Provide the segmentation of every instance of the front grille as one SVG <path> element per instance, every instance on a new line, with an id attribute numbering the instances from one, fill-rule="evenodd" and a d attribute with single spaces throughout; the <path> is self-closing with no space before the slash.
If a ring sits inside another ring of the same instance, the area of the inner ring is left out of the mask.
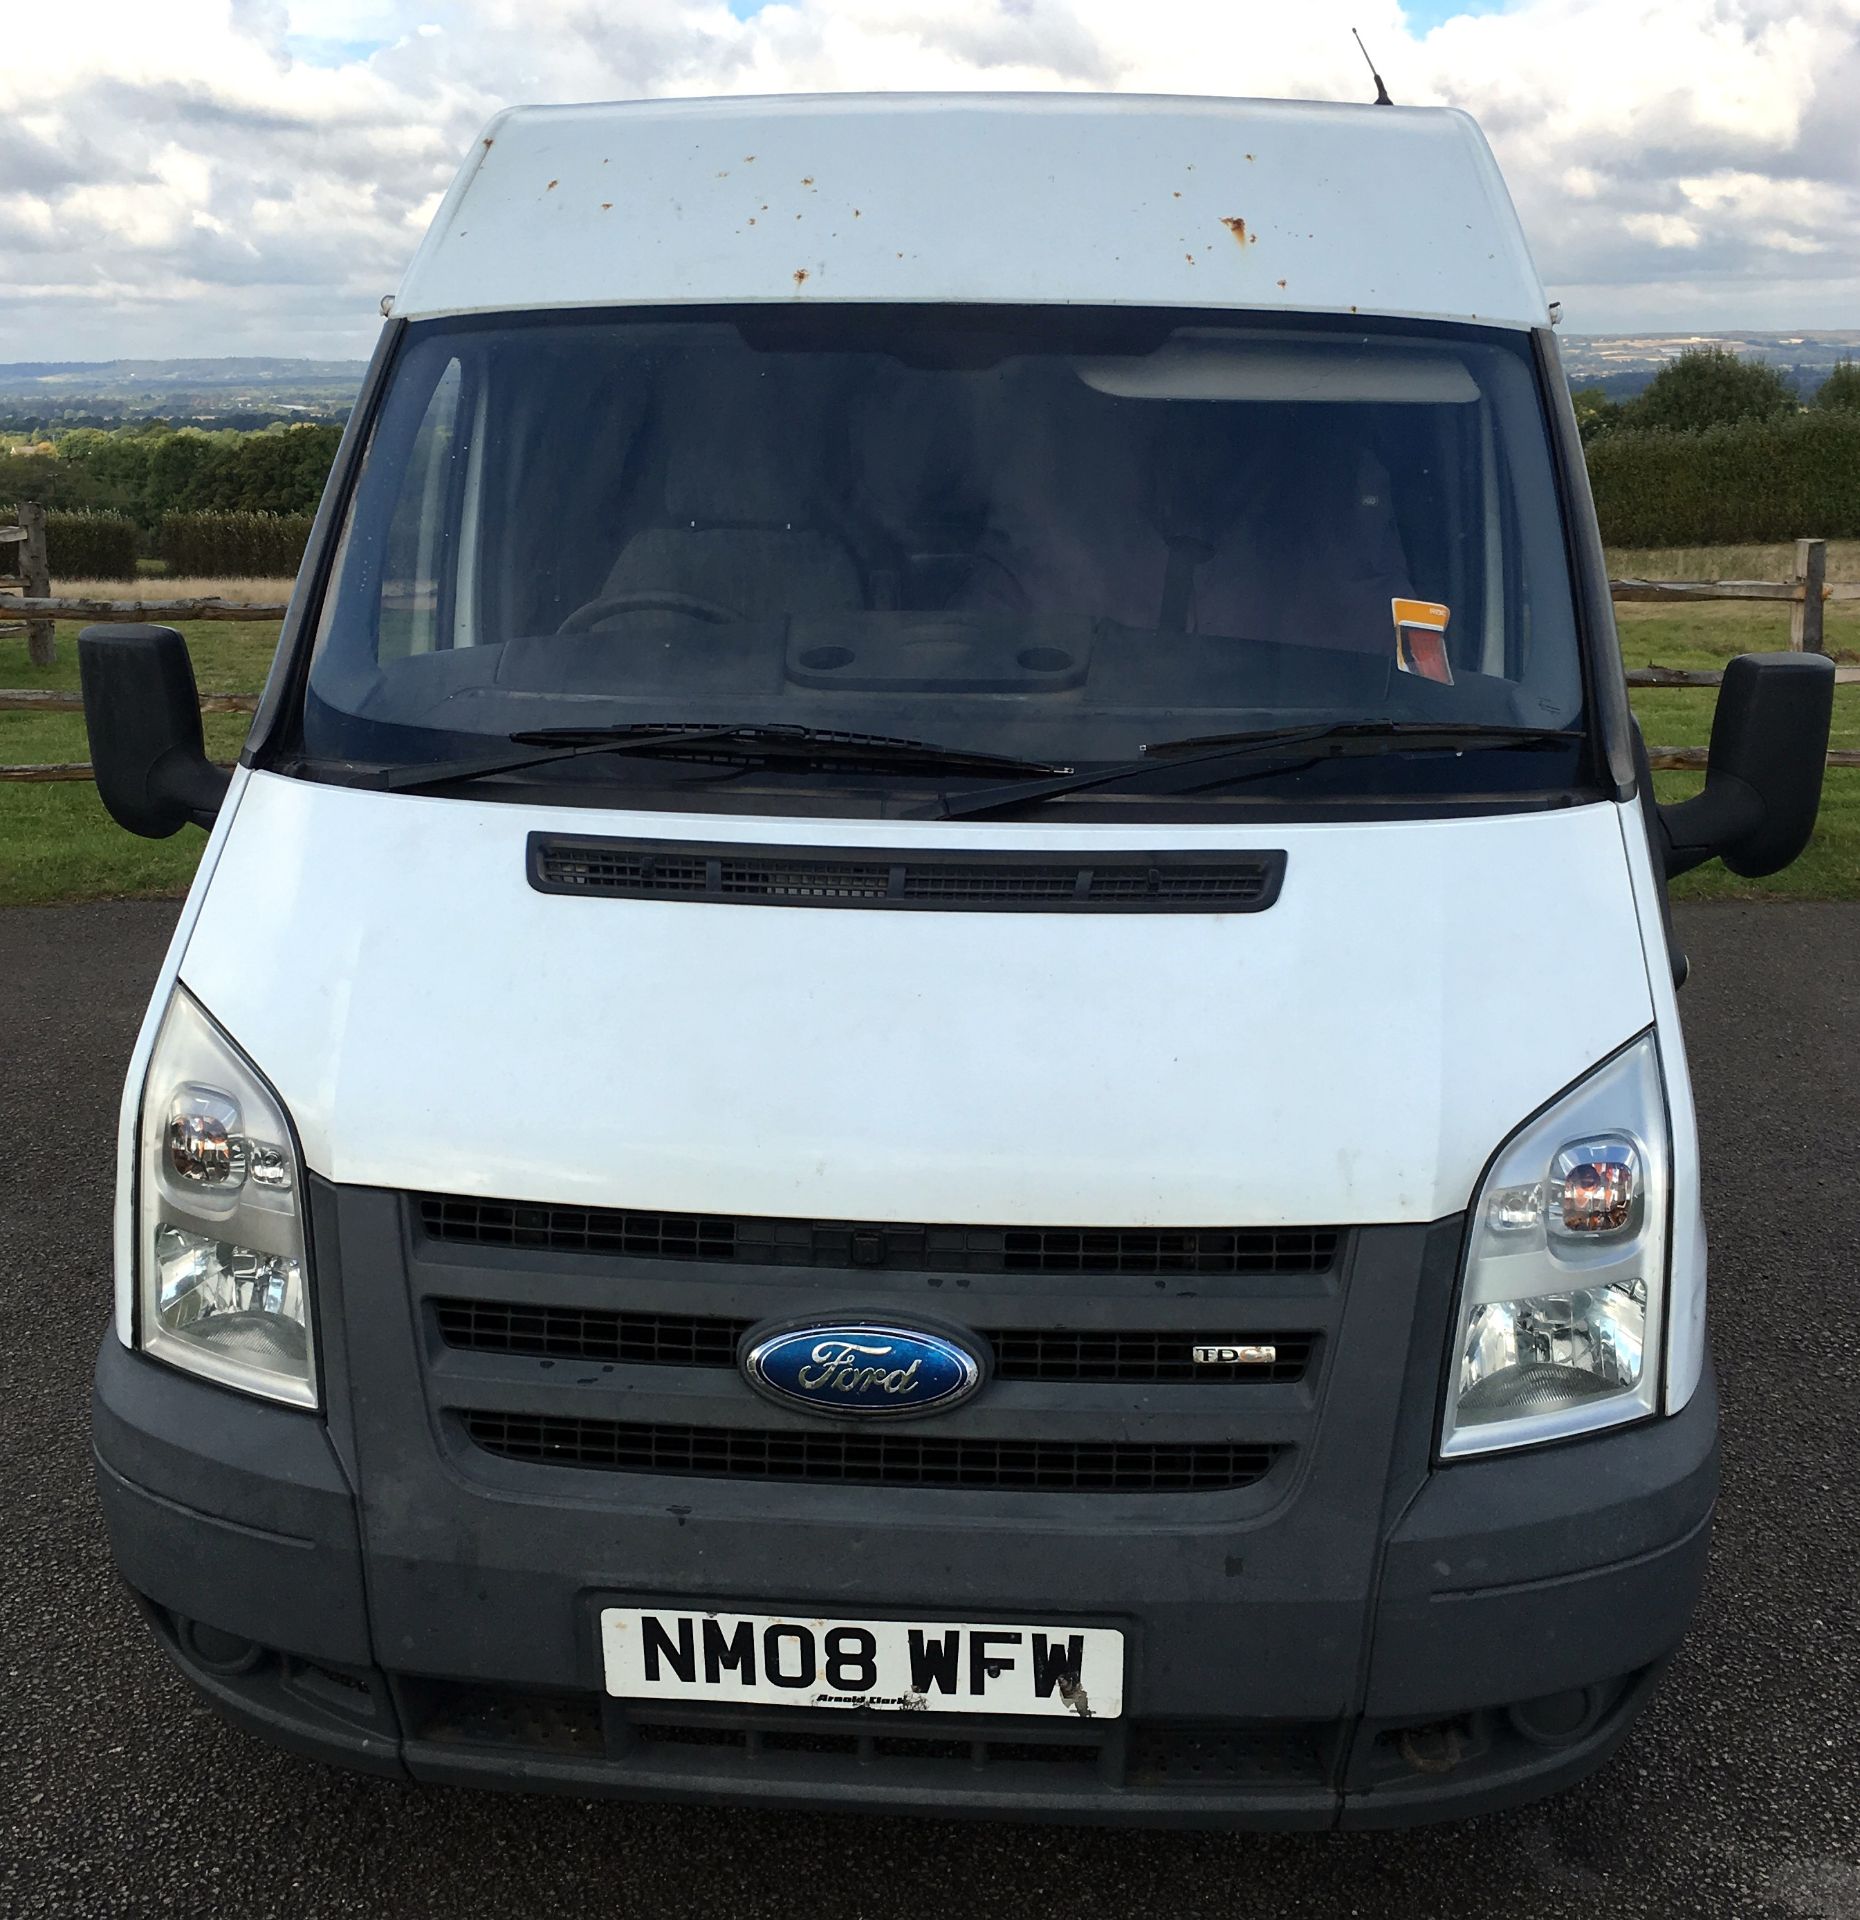
<path id="1" fill-rule="evenodd" d="M 746 1320 L 511 1304 L 461 1299 L 439 1299 L 433 1305 L 442 1340 L 455 1349 L 642 1365 L 673 1365 L 724 1368 L 734 1366 L 738 1341 L 752 1323 Z"/>
<path id="2" fill-rule="evenodd" d="M 626 1723 L 631 1739 L 643 1745 L 722 1748 L 753 1757 L 791 1753 L 843 1756 L 868 1762 L 890 1760 L 958 1763 L 969 1767 L 999 1764 L 1048 1764 L 1098 1766 L 1102 1747 L 1091 1739 L 967 1739 L 943 1736 L 878 1735 L 872 1732 L 817 1731 L 705 1721 L 635 1718 Z"/>
<path id="3" fill-rule="evenodd" d="M 1098 852 L 1084 862 L 1019 849 L 985 853 L 719 845 L 536 833 L 528 839 L 528 871 L 532 886 L 545 893 L 798 907 L 1075 912 L 1255 912 L 1271 907 L 1279 894 L 1286 861 L 1285 852 L 1253 850 L 1186 854 L 1179 851 Z"/>
<path id="4" fill-rule="evenodd" d="M 1306 1792 L 1324 1786 L 1336 1768 L 1343 1729 L 1332 1723 L 1265 1726 L 1086 1721 L 1075 1724 L 932 1714 L 883 1714 L 844 1709 L 806 1714 L 769 1708 L 725 1709 L 660 1702 L 606 1702 L 594 1694 L 545 1694 L 485 1685 L 401 1677 L 394 1683 L 411 1738 L 433 1744 L 528 1751 L 540 1760 L 649 1765 L 674 1773 L 700 1771 L 726 1755 L 758 1775 L 803 1772 L 816 1779 L 842 1762 L 846 1779 L 870 1779 L 873 1770 L 931 1783 L 947 1769 L 960 1768 L 965 1778 L 1026 1768 L 1054 1768 L 1065 1791 L 1128 1790 L 1179 1793 L 1185 1789 Z"/>
<path id="5" fill-rule="evenodd" d="M 1167 1331 L 1024 1329 L 986 1331 L 985 1335 L 995 1355 L 996 1378 L 1081 1383 L 1131 1383 L 1280 1384 L 1302 1380 L 1309 1366 L 1314 1342 L 1313 1334 L 1246 1331 L 1243 1335 Z M 1273 1361 L 1244 1363 L 1196 1362 L 1191 1351 L 1196 1347 L 1231 1345 L 1237 1339 L 1249 1346 L 1274 1348 Z"/>
<path id="6" fill-rule="evenodd" d="M 1302 1726 L 1271 1730 L 1217 1727 L 1136 1728 L 1128 1753 L 1128 1781 L 1133 1786 L 1164 1788 L 1214 1788 L 1245 1783 L 1263 1787 L 1290 1781 L 1316 1785 L 1326 1778 L 1330 1761 L 1328 1730 Z"/>
<path id="7" fill-rule="evenodd" d="M 563 1252 L 725 1262 L 738 1258 L 737 1221 L 629 1210 L 596 1210 L 559 1206 L 536 1206 L 429 1195 L 420 1201 L 421 1225 L 430 1237 L 448 1242 Z"/>
<path id="8" fill-rule="evenodd" d="M 1254 1485 L 1268 1473 L 1280 1449 L 1267 1444 L 1090 1442 L 923 1437 L 896 1433 L 787 1431 L 634 1423 L 473 1410 L 460 1416 L 470 1441 L 495 1456 L 528 1463 L 661 1475 L 861 1485 L 1069 1492 L 1150 1493 L 1237 1489 Z"/>
<path id="9" fill-rule="evenodd" d="M 1302 1380 L 1309 1366 L 1315 1336 L 1310 1333 L 1151 1330 L 978 1329 L 993 1351 L 997 1379 L 1084 1383 L 1277 1384 Z M 739 1319 L 443 1298 L 432 1302 L 442 1340 L 455 1349 L 610 1363 L 728 1368 L 734 1365 L 738 1344 L 754 1322 Z M 1237 1339 L 1277 1350 L 1270 1363 L 1196 1363 L 1191 1354 L 1196 1345 L 1226 1345 Z"/>
<path id="10" fill-rule="evenodd" d="M 552 1252 L 819 1268 L 896 1268 L 935 1273 L 1009 1272 L 1118 1274 L 1299 1275 L 1327 1272 L 1335 1264 L 1341 1235 L 1337 1228 L 1086 1228 L 957 1226 L 819 1221 L 579 1207 L 428 1194 L 418 1198 L 419 1221 L 427 1237 L 448 1243 Z"/>

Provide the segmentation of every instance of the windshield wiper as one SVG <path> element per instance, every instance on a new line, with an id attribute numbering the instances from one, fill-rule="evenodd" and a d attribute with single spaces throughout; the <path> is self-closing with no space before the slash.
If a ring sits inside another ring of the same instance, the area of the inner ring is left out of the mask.
<path id="1" fill-rule="evenodd" d="M 527 751 L 471 761 L 427 763 L 389 768 L 381 778 L 389 790 L 410 791 L 484 778 L 600 753 L 741 765 L 780 762 L 885 770 L 920 769 L 931 771 L 1068 776 L 1073 770 L 1067 766 L 907 738 L 781 723 L 640 723 L 601 727 L 562 727 L 519 730 L 507 736 L 511 744 Z"/>
<path id="2" fill-rule="evenodd" d="M 1576 743 L 1585 736 L 1576 731 L 1463 722 L 1355 721 L 1188 737 L 1145 745 L 1141 757 L 1051 779 L 1019 781 L 978 790 L 940 804 L 934 818 L 975 817 L 1086 790 L 1116 786 L 1148 792 L 1185 792 L 1267 775 L 1320 760 L 1362 754 L 1546 747 Z"/>

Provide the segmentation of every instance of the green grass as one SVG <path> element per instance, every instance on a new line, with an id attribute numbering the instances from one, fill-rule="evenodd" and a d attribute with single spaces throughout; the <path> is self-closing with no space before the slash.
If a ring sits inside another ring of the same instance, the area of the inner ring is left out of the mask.
<path id="1" fill-rule="evenodd" d="M 38 783 L 0 783 L 0 906 L 178 894 L 190 880 L 205 835 L 191 826 L 165 842 L 131 837 L 108 820 L 88 782 Z M 1787 609 L 1758 602 L 1696 606 L 1622 606 L 1616 611 L 1624 656 L 1629 666 L 1715 667 L 1735 653 L 1787 647 Z M 1784 873 L 1759 882 L 1741 881 L 1715 862 L 1675 882 L 1675 897 L 1860 899 L 1860 768 L 1829 770 L 1816 835 L 1805 856 Z M 269 624 L 202 622 L 183 627 L 203 690 L 256 692 L 264 684 L 277 630 Z M 89 758 L 81 715 L 0 713 L 0 765 L 79 761 Z M 1669 747 L 1707 744 L 1715 693 L 1710 689 L 1638 689 L 1632 699 L 1649 742 Z M 1611 570 L 1651 577 L 1681 577 L 1676 558 L 1693 577 L 1780 577 L 1785 569 L 1772 551 L 1723 549 L 1677 555 L 1611 554 Z M 76 626 L 60 625 L 57 663 L 46 669 L 27 665 L 23 638 L 0 638 L 0 687 L 77 689 Z M 1860 659 L 1860 605 L 1829 609 L 1828 644 L 1838 658 Z M 209 752 L 221 761 L 235 757 L 247 725 L 242 715 L 208 715 L 205 722 Z M 1860 686 L 1837 690 L 1834 745 L 1860 749 Z M 1667 801 L 1698 791 L 1699 775 L 1659 774 L 1656 791 Z"/>
<path id="2" fill-rule="evenodd" d="M 189 826 L 168 840 L 152 841 L 128 834 L 107 817 L 89 782 L 7 785 L 0 789 L 0 906 L 43 905 L 83 900 L 173 896 L 186 891 L 206 839 L 201 829 Z"/>
<path id="3" fill-rule="evenodd" d="M 1836 768 L 1827 771 L 1815 836 L 1802 858 L 1781 873 L 1757 881 L 1741 880 L 1715 860 L 1673 882 L 1674 899 L 1860 899 L 1860 769 Z M 1694 606 L 1625 604 L 1615 609 L 1623 656 L 1629 668 L 1651 665 L 1715 669 L 1736 653 L 1787 649 L 1787 606 L 1731 602 Z M 1781 577 L 1786 570 L 1771 549 L 1705 549 L 1676 554 L 1610 554 L 1611 571 L 1646 577 Z M 1716 689 L 1643 688 L 1631 690 L 1632 703 L 1649 744 L 1678 747 L 1708 745 Z M 1849 601 L 1827 609 L 1826 644 L 1837 660 L 1860 661 L 1860 607 Z M 1837 688 L 1831 746 L 1860 749 L 1860 685 Z M 1656 794 L 1664 802 L 1689 797 L 1702 786 L 1702 774 L 1672 772 L 1655 775 Z"/>
<path id="4" fill-rule="evenodd" d="M 0 783 L 0 906 L 45 904 L 94 898 L 168 896 L 183 892 L 190 881 L 206 835 L 189 826 L 168 840 L 150 841 L 127 833 L 108 818 L 88 781 L 47 783 Z M 268 623 L 200 622 L 183 626 L 203 691 L 256 692 L 261 689 L 276 643 L 276 626 Z M 81 714 L 0 713 L 0 765 L 87 761 L 90 755 Z M 76 625 L 60 623 L 56 661 L 48 668 L 28 664 L 24 637 L 0 637 L 0 687 L 77 690 Z M 219 761 L 236 758 L 246 730 L 245 715 L 207 715 L 203 723 L 209 752 Z"/>

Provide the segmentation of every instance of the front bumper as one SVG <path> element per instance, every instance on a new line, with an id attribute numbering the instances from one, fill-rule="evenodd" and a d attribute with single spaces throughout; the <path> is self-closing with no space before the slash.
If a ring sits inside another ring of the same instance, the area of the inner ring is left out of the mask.
<path id="1" fill-rule="evenodd" d="M 1331 1594 L 1285 1557 L 1283 1514 L 1226 1515 L 1215 1499 L 1201 1524 L 1144 1530 L 1113 1495 L 1067 1526 L 1012 1496 L 887 1495 L 637 1481 L 624 1503 L 543 1477 L 532 1497 L 460 1477 L 425 1432 L 426 1469 L 370 1455 L 374 1431 L 248 1400 L 129 1353 L 107 1335 L 95 1377 L 94 1428 L 101 1495 L 117 1563 L 176 1663 L 231 1718 L 291 1748 L 338 1763 L 416 1780 L 759 1805 L 1275 1827 L 1377 1826 L 1465 1815 L 1554 1792 L 1600 1764 L 1619 1742 L 1685 1628 L 1703 1578 L 1717 1477 L 1716 1396 L 1710 1377 L 1685 1412 L 1622 1433 L 1416 1475 L 1396 1496 L 1371 1458 L 1353 1462 L 1373 1506 L 1360 1579 L 1341 1543 L 1361 1517 L 1339 1512 Z M 746 1608 L 1122 1622 L 1132 1642 L 1126 1721 L 1046 1729 L 958 1716 L 804 1716 L 707 1710 L 637 1717 L 602 1699 L 592 1614 L 603 1599 L 714 1597 Z M 1312 1463 L 1291 1507 L 1303 1514 L 1295 1559 L 1325 1561 L 1321 1463 Z M 350 1394 L 368 1388 L 353 1358 Z"/>

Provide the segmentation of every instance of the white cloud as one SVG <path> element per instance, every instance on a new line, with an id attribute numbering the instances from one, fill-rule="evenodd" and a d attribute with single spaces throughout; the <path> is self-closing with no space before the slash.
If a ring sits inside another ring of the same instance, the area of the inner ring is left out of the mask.
<path id="1" fill-rule="evenodd" d="M 376 310 L 479 124 L 507 101 L 818 89 L 1077 87 L 1363 99 L 1366 79 L 1348 29 L 1360 26 L 1398 100 L 1462 104 L 1479 116 L 1499 154 L 1546 278 L 1574 328 L 1850 325 L 1860 292 L 1852 235 L 1860 201 L 1860 154 L 1848 104 L 1860 89 L 1860 0 L 1527 0 L 1413 33 L 1395 0 L 1314 0 L 1275 9 L 1198 0 L 782 0 L 741 19 L 721 0 L 67 0 L 10 17 L 0 92 L 0 238 L 11 264 L 0 302 L 0 358 L 223 351 L 354 353 L 370 340 Z"/>
<path id="2" fill-rule="evenodd" d="M 1689 249 L 1698 247 L 1703 239 L 1700 231 L 1690 220 L 1675 214 L 1642 212 L 1624 215 L 1622 224 L 1626 232 L 1657 247 L 1668 249 Z"/>

